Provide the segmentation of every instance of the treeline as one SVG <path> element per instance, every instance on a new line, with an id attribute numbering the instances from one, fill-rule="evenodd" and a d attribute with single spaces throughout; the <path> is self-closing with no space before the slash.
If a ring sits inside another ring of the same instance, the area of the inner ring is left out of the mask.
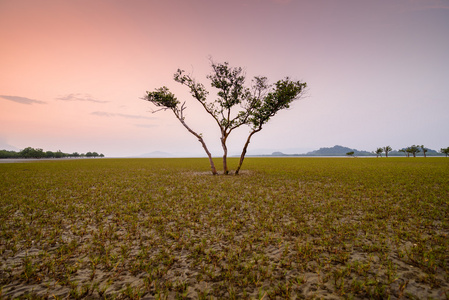
<path id="1" fill-rule="evenodd" d="M 423 157 L 425 157 L 428 155 L 435 156 L 439 155 L 437 151 L 426 148 L 424 145 L 413 145 L 408 147 L 397 150 L 392 150 L 391 146 L 381 147 L 377 148 L 377 149 L 374 153 L 377 157 L 381 157 L 384 152 L 386 158 L 387 157 L 392 155 L 397 156 L 401 153 L 408 157 L 413 156 L 411 157 L 416 157 L 417 153 L 422 153 Z M 449 147 L 445 148 L 441 148 L 440 151 L 441 153 L 446 155 L 446 158 L 449 154 Z"/>
<path id="2" fill-rule="evenodd" d="M 438 151 L 427 148 L 422 145 L 414 145 L 397 150 L 393 150 L 390 146 L 380 147 L 375 151 L 370 152 L 366 151 L 361 151 L 338 145 L 329 148 L 325 147 L 309 152 L 305 154 L 285 154 L 281 152 L 274 152 L 270 155 L 275 156 L 346 156 L 373 156 L 382 157 L 382 155 L 388 156 L 404 156 L 408 157 L 425 156 L 440 156 L 443 154 L 447 156 L 449 155 L 449 147 L 445 148 L 442 148 Z"/>
<path id="3" fill-rule="evenodd" d="M 36 159 L 43 158 L 70 158 L 93 157 L 93 158 L 100 157 L 104 157 L 104 155 L 96 152 L 78 153 L 79 152 L 69 153 L 65 153 L 59 150 L 55 152 L 51 151 L 44 151 L 43 149 L 37 148 L 28 147 L 18 152 L 6 150 L 0 150 L 0 158 L 38 158 Z"/>

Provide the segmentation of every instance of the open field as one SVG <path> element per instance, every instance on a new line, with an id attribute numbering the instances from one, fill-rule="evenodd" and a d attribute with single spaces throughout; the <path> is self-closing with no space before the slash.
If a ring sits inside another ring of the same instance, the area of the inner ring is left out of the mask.
<path id="1" fill-rule="evenodd" d="M 381 299 L 389 298 L 449 299 L 449 158 L 373 158 L 361 159 L 339 158 L 247 158 L 240 176 L 210 176 L 207 159 L 91 159 L 0 164 L 0 298 L 98 298 L 201 299 L 368 298 Z M 237 165 L 237 159 L 229 159 L 231 168 Z"/>

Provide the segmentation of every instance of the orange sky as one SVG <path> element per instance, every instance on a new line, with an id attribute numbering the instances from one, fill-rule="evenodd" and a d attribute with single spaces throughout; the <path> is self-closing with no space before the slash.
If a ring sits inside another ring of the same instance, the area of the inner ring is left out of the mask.
<path id="1" fill-rule="evenodd" d="M 309 88 L 308 97 L 294 104 L 291 109 L 280 113 L 253 139 L 249 153 L 280 151 L 294 153 L 340 144 L 361 150 L 373 151 L 377 147 L 389 145 L 396 149 L 419 143 L 436 150 L 449 146 L 449 134 L 446 128 L 449 96 L 449 0 L 401 0 L 393 1 L 319 0 L 315 1 L 261 0 L 226 1 L 210 0 L 129 0 L 82 0 L 72 1 L 50 0 L 0 0 L 0 149 L 11 146 L 21 150 L 27 146 L 67 152 L 97 151 L 109 156 L 128 156 L 157 151 L 163 151 L 181 155 L 203 155 L 201 145 L 178 122 L 169 112 L 151 113 L 151 105 L 139 99 L 147 91 L 166 84 L 180 99 L 188 102 L 187 120 L 192 127 L 203 134 L 215 157 L 221 155 L 218 131 L 184 88 L 171 79 L 177 68 L 183 68 L 208 87 L 205 76 L 210 70 L 208 57 L 246 68 L 248 76 L 265 75 L 273 82 L 286 76 L 307 81 Z M 242 128 L 230 137 L 230 154 L 239 153 L 248 129 Z"/>

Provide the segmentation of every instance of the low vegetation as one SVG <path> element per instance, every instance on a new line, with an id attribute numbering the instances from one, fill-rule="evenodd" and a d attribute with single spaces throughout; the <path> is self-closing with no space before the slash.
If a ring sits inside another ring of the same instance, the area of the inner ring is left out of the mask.
<path id="1" fill-rule="evenodd" d="M 87 157 L 104 157 L 104 155 L 96 152 L 78 153 L 79 152 L 69 153 L 65 153 L 59 150 L 55 152 L 51 151 L 45 151 L 40 148 L 36 148 L 28 147 L 18 152 L 10 150 L 0 150 L 0 159 L 9 158 L 33 158 L 37 159 L 46 158 L 64 158 L 68 157 L 72 158 Z"/>
<path id="2" fill-rule="evenodd" d="M 83 298 L 226 299 L 324 298 L 330 294 L 344 298 L 432 298 L 445 299 L 449 297 L 449 160 L 442 158 L 345 159 L 341 158 L 247 158 L 245 170 L 238 176 L 211 176 L 208 159 L 114 159 L 46 161 L 0 164 L 0 298 Z M 231 168 L 238 165 L 238 158 L 228 160 Z"/>

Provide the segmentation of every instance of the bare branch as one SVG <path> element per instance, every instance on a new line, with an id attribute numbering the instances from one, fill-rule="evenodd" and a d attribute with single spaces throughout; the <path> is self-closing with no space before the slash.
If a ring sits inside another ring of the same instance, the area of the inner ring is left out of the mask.
<path id="1" fill-rule="evenodd" d="M 166 108 L 162 108 L 155 110 L 151 110 L 151 113 L 156 113 L 163 110 L 164 111 L 165 111 L 170 108 L 164 107 Z"/>

